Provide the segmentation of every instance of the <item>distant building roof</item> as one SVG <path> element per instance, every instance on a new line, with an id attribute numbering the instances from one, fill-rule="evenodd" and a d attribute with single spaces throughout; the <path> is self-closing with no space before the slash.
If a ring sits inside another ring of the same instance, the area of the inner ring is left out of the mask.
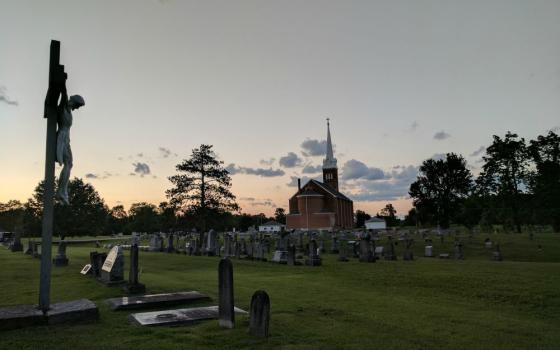
<path id="1" fill-rule="evenodd" d="M 284 225 L 275 221 L 269 221 L 265 223 L 260 226 L 284 226 Z"/>
<path id="2" fill-rule="evenodd" d="M 322 194 L 313 190 L 309 188 L 307 188 L 298 195 L 299 196 L 323 196 Z"/>
<path id="3" fill-rule="evenodd" d="M 385 222 L 385 219 L 376 217 L 373 217 L 365 221 L 366 223 L 371 222 Z"/>
<path id="4" fill-rule="evenodd" d="M 339 198 L 350 201 L 352 200 L 350 199 L 343 194 L 336 190 L 330 186 L 326 184 L 313 179 L 312 179 L 308 182 L 313 182 L 333 196 L 337 198 Z"/>

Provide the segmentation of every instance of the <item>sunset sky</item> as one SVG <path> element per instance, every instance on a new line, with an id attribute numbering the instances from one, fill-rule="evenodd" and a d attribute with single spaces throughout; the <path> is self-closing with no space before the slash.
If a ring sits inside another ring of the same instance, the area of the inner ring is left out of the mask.
<path id="1" fill-rule="evenodd" d="M 0 203 L 12 199 L 26 200 L 44 174 L 45 128 L 42 109 L 47 86 L 49 45 L 51 39 L 61 40 L 61 61 L 68 73 L 68 93 L 83 95 L 87 106 L 75 112 L 71 136 L 74 159 L 73 175 L 92 183 L 109 205 L 163 201 L 176 165 L 202 143 L 211 144 L 233 175 L 233 190 L 244 212 L 272 214 L 276 206 L 286 208 L 298 177 L 319 177 L 326 135 L 326 120 L 329 116 L 343 192 L 355 201 L 353 206 L 373 214 L 390 201 L 402 215 L 411 207 L 407 192 L 422 160 L 448 152 L 461 153 L 477 174 L 483 147 L 490 143 L 492 134 L 504 135 L 509 129 L 528 139 L 560 127 L 560 1 L 425 0 L 395 1 L 177 1 L 39 1 L 2 1 L 0 25 Z"/>

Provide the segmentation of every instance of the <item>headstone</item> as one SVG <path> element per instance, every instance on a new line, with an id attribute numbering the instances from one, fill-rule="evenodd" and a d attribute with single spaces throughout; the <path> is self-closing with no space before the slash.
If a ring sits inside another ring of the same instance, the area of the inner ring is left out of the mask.
<path id="1" fill-rule="evenodd" d="M 32 240 L 28 240 L 27 244 L 27 248 L 24 253 L 24 254 L 29 255 L 33 255 L 33 242 Z"/>
<path id="2" fill-rule="evenodd" d="M 338 254 L 339 252 L 339 247 L 338 238 L 333 233 L 331 244 L 331 248 L 330 250 L 331 254 Z"/>
<path id="3" fill-rule="evenodd" d="M 18 252 L 23 251 L 23 246 L 21 242 L 21 236 L 19 232 L 16 232 L 16 233 L 12 242 L 9 247 L 10 251 L 13 252 Z"/>
<path id="4" fill-rule="evenodd" d="M 215 230 L 211 229 L 210 229 L 207 236 L 206 253 L 209 256 L 216 256 L 217 241 L 217 234 Z"/>
<path id="5" fill-rule="evenodd" d="M 395 250 L 395 244 L 391 237 L 387 237 L 389 238 L 389 248 L 386 253 L 385 258 L 385 260 L 389 260 L 393 261 L 398 259 L 397 258 Z"/>
<path id="6" fill-rule="evenodd" d="M 270 300 L 268 294 L 263 290 L 259 290 L 253 294 L 251 301 L 250 309 L 249 332 L 252 336 L 259 337 L 268 337 L 269 333 L 270 313 Z"/>
<path id="7" fill-rule="evenodd" d="M 151 252 L 159 252 L 163 251 L 163 238 L 158 234 L 153 234 L 150 240 L 149 246 L 148 250 Z"/>
<path id="8" fill-rule="evenodd" d="M 93 272 L 91 271 L 92 265 L 90 264 L 86 264 L 82 269 L 80 272 L 80 274 L 85 275 L 90 274 Z"/>
<path id="9" fill-rule="evenodd" d="M 139 250 L 137 244 L 132 244 L 130 252 L 130 264 L 129 277 L 129 281 L 125 289 L 129 294 L 137 294 L 144 293 L 146 289 L 144 284 L 139 282 Z"/>
<path id="10" fill-rule="evenodd" d="M 311 239 L 309 243 L 309 250 L 308 255 L 309 253 L 308 259 L 306 259 L 305 264 L 309 266 L 320 266 L 322 263 L 321 259 L 318 254 L 318 250 L 317 245 L 315 239 Z"/>
<path id="11" fill-rule="evenodd" d="M 220 260 L 219 267 L 219 325 L 224 328 L 234 328 L 235 321 L 234 304 L 234 296 L 233 273 L 233 266 L 229 258 L 224 258 Z"/>
<path id="12" fill-rule="evenodd" d="M 433 246 L 429 245 L 427 246 L 425 246 L 425 252 L 424 256 L 427 257 L 434 257 L 433 252 Z"/>
<path id="13" fill-rule="evenodd" d="M 485 241 L 485 248 L 487 249 L 491 249 L 492 247 L 492 241 L 488 238 L 486 238 Z"/>
<path id="14" fill-rule="evenodd" d="M 286 261 L 287 265 L 293 266 L 298 264 L 297 260 L 296 259 L 296 249 L 295 245 L 291 244 L 290 244 L 288 248 Z"/>
<path id="15" fill-rule="evenodd" d="M 359 261 L 362 262 L 375 262 L 375 258 L 372 251 L 370 239 L 361 239 L 359 242 L 360 250 L 360 254 Z"/>
<path id="16" fill-rule="evenodd" d="M 347 257 L 347 243 L 344 243 L 340 245 L 339 250 L 339 254 L 338 261 L 343 262 L 348 262 L 349 260 Z"/>
<path id="17" fill-rule="evenodd" d="M 101 281 L 106 284 L 111 285 L 115 284 L 124 283 L 124 259 L 121 247 L 117 245 L 111 249 L 104 262 L 101 269 Z"/>
<path id="18" fill-rule="evenodd" d="M 66 256 L 66 242 L 63 240 L 61 240 L 58 245 L 58 249 L 57 254 L 53 260 L 54 265 L 58 267 L 65 266 L 69 265 L 68 264 L 68 259 Z"/>
<path id="19" fill-rule="evenodd" d="M 449 259 L 449 254 L 447 253 L 441 253 L 440 255 L 439 253 L 439 258 L 442 259 Z"/>
<path id="20" fill-rule="evenodd" d="M 497 261 L 502 261 L 503 259 L 501 251 L 500 246 L 501 245 L 497 244 L 496 245 L 495 251 L 494 251 L 492 256 L 492 260 Z"/>
<path id="21" fill-rule="evenodd" d="M 465 259 L 464 258 L 463 246 L 461 242 L 456 242 L 454 248 L 454 255 L 455 259 L 461 260 Z"/>
<path id="22" fill-rule="evenodd" d="M 324 240 L 322 239 L 320 239 L 319 246 L 319 252 L 320 254 L 324 254 L 326 251 L 324 245 Z"/>
<path id="23" fill-rule="evenodd" d="M 33 250 L 33 257 L 36 258 L 41 258 L 41 246 L 40 242 L 33 242 L 34 247 Z"/>
<path id="24" fill-rule="evenodd" d="M 404 238 L 405 248 L 403 255 L 403 260 L 407 261 L 411 261 L 414 259 L 413 256 L 412 245 L 413 247 L 414 240 L 409 238 L 406 238 L 405 240 Z"/>
<path id="25" fill-rule="evenodd" d="M 288 251 L 284 251 L 276 250 L 274 253 L 274 254 L 271 261 L 275 263 L 283 264 L 287 264 L 288 260 Z"/>
<path id="26" fill-rule="evenodd" d="M 174 235 L 171 233 L 170 233 L 167 238 L 168 241 L 166 249 L 165 249 L 167 253 L 171 253 L 175 252 L 174 243 Z"/>

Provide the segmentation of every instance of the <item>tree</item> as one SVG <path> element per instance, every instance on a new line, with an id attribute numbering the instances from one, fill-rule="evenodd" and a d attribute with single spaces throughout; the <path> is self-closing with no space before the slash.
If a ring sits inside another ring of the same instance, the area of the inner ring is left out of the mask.
<path id="1" fill-rule="evenodd" d="M 447 153 L 445 159 L 429 159 L 424 161 L 419 170 L 420 174 L 415 182 L 411 184 L 409 192 L 415 206 L 420 213 L 425 210 L 434 213 L 438 225 L 444 228 L 449 227 L 451 214 L 460 205 L 461 201 L 469 195 L 472 187 L 472 176 L 470 172 L 466 167 L 466 161 L 462 156 L 451 153 Z"/>
<path id="2" fill-rule="evenodd" d="M 522 188 L 526 185 L 528 162 L 528 154 L 524 139 L 515 134 L 508 131 L 504 139 L 496 135 L 493 136 L 493 143 L 486 149 L 486 153 L 483 157 L 484 164 L 483 169 L 477 180 L 477 186 L 480 194 L 487 197 L 496 196 L 501 204 L 501 209 L 502 217 L 507 218 L 515 225 L 517 232 L 521 233 L 521 220 L 519 211 Z"/>
<path id="3" fill-rule="evenodd" d="M 174 206 L 171 205 L 167 202 L 161 202 L 158 207 L 159 219 L 161 230 L 166 232 L 174 230 L 177 224 L 176 210 Z"/>
<path id="4" fill-rule="evenodd" d="M 129 212 L 130 220 L 129 227 L 131 231 L 138 232 L 145 232 L 150 233 L 158 231 L 159 227 L 159 221 L 157 209 L 155 205 L 149 203 L 143 202 L 132 204 Z"/>
<path id="5" fill-rule="evenodd" d="M 108 217 L 109 224 L 109 228 L 112 233 L 115 234 L 122 232 L 128 233 L 128 224 L 129 218 L 127 213 L 123 205 L 117 205 L 112 208 L 109 212 L 109 219 Z"/>
<path id="6" fill-rule="evenodd" d="M 93 186 L 78 178 L 74 178 L 68 183 L 69 195 L 69 205 L 63 205 L 58 202 L 55 203 L 54 210 L 54 231 L 62 236 L 69 235 L 81 236 L 86 235 L 97 235 L 102 234 L 107 227 L 107 222 L 109 211 L 103 200 Z M 30 233 L 40 234 L 41 230 L 41 223 L 43 204 L 44 183 L 42 180 L 37 186 L 32 196 L 25 205 L 26 215 L 25 214 L 26 228 Z"/>
<path id="7" fill-rule="evenodd" d="M 365 221 L 370 219 L 371 217 L 370 215 L 365 212 L 361 210 L 356 210 L 355 216 L 356 218 L 356 227 L 361 228 L 359 227 L 364 227 L 365 223 Z"/>
<path id="8" fill-rule="evenodd" d="M 180 173 L 168 178 L 173 185 L 173 187 L 165 192 L 170 200 L 170 204 L 186 213 L 192 214 L 197 218 L 198 224 L 201 229 L 200 235 L 202 239 L 209 220 L 213 216 L 218 216 L 223 213 L 229 211 L 238 211 L 239 207 L 235 201 L 235 196 L 230 192 L 231 184 L 231 178 L 228 171 L 223 166 L 223 161 L 219 161 L 211 146 L 202 144 L 199 148 L 193 149 L 190 158 L 177 165 L 176 170 Z"/>
<path id="9" fill-rule="evenodd" d="M 24 218 L 25 210 L 23 205 L 20 201 L 14 200 L 10 200 L 6 203 L 0 203 L 0 227 L 10 231 L 15 231 L 23 229 Z"/>
<path id="10" fill-rule="evenodd" d="M 551 131 L 545 136 L 539 135 L 537 140 L 531 140 L 528 149 L 530 155 L 535 164 L 535 170 L 531 173 L 530 180 L 530 186 L 534 194 L 535 207 L 540 208 L 536 214 L 539 221 L 552 224 L 555 231 L 560 233 L 560 137 L 555 133 Z"/>
<path id="11" fill-rule="evenodd" d="M 285 209 L 279 207 L 275 209 L 274 219 L 279 223 L 284 224 L 286 223 L 286 216 Z"/>
<path id="12" fill-rule="evenodd" d="M 384 217 L 389 227 L 394 226 L 398 223 L 398 220 L 396 216 L 397 211 L 396 210 L 391 203 L 389 203 L 380 211 L 380 216 Z"/>

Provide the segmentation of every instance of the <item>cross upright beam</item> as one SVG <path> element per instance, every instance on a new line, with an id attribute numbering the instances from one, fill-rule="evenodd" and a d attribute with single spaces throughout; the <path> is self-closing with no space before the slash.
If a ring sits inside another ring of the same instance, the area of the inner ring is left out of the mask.
<path id="1" fill-rule="evenodd" d="M 45 102 L 44 117 L 47 118 L 46 148 L 44 187 L 42 229 L 41 254 L 40 280 L 39 295 L 39 308 L 45 313 L 50 309 L 50 295 L 52 243 L 54 208 L 54 188 L 55 170 L 56 136 L 57 120 L 58 116 L 57 105 L 61 92 L 65 85 L 66 75 L 64 71 L 64 66 L 59 64 L 60 56 L 60 41 L 52 40 L 50 46 L 49 85 Z"/>

